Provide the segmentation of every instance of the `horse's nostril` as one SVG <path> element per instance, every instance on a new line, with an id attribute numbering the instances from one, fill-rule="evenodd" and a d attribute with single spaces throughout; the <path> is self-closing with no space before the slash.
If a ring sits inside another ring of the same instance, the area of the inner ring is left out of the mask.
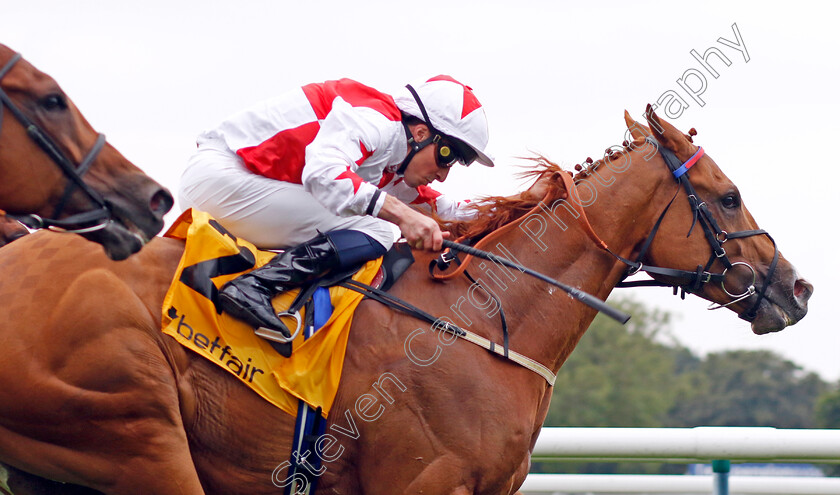
<path id="1" fill-rule="evenodd" d="M 811 296 L 813 292 L 813 286 L 804 279 L 797 279 L 794 285 L 794 295 L 797 300 L 804 302 L 808 300 Z"/>
<path id="2" fill-rule="evenodd" d="M 150 208 L 157 216 L 161 217 L 171 209 L 174 203 L 174 200 L 171 194 L 165 189 L 159 189 L 152 197 L 150 201 Z"/>

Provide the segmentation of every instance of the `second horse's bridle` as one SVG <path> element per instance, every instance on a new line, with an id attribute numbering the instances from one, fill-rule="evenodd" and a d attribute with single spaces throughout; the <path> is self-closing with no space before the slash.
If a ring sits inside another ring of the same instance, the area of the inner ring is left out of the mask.
<path id="1" fill-rule="evenodd" d="M 30 228 L 49 228 L 57 231 L 77 233 L 85 233 L 103 229 L 112 221 L 111 210 L 100 195 L 82 180 L 82 176 L 86 173 L 106 143 L 104 134 L 99 133 L 96 142 L 80 164 L 75 165 L 50 137 L 19 108 L 12 101 L 6 92 L 0 86 L 0 128 L 2 128 L 3 107 L 7 108 L 26 130 L 28 135 L 52 160 L 69 181 L 60 200 L 56 206 L 50 218 L 44 218 L 36 214 L 18 215 L 11 216 Z M 58 220 L 75 188 L 81 189 L 95 206 L 93 209 Z M 17 52 L 0 71 L 0 81 L 22 57 Z"/>

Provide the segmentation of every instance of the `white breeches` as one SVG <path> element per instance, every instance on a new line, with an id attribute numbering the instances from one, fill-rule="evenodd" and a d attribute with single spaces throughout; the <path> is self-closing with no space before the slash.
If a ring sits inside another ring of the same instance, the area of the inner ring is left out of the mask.
<path id="1" fill-rule="evenodd" d="M 182 175 L 178 192 L 180 205 L 185 209 L 190 207 L 209 213 L 234 236 L 243 238 L 264 249 L 281 249 L 297 245 L 316 236 L 318 232 L 327 232 L 346 229 L 364 232 L 389 249 L 400 236 L 399 228 L 390 222 L 370 216 L 340 217 L 328 211 L 300 185 L 259 176 L 246 169 L 239 158 L 231 151 L 202 146 L 191 158 L 186 169 Z"/>

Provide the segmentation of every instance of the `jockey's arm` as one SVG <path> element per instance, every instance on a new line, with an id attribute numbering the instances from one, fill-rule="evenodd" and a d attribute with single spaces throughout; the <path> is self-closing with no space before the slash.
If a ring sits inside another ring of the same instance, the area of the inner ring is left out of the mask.
<path id="1" fill-rule="evenodd" d="M 356 172 L 362 166 L 382 166 L 375 163 L 384 159 L 376 150 L 387 149 L 390 144 L 387 133 L 378 132 L 384 118 L 375 113 L 336 102 L 331 113 L 324 121 L 317 137 L 306 149 L 306 166 L 303 171 L 302 181 L 305 189 L 316 197 L 325 208 L 340 216 L 372 215 L 397 225 L 406 239 L 417 249 L 441 250 L 444 235 L 434 220 L 414 210 L 388 191 L 380 191 L 378 187 L 362 179 Z M 367 157 L 364 150 L 373 150 Z"/>
<path id="2" fill-rule="evenodd" d="M 339 216 L 363 215 L 378 212 L 383 202 L 376 185 L 369 183 L 357 173 L 362 163 L 369 167 L 380 168 L 388 148 L 387 133 L 379 132 L 380 127 L 390 125 L 384 117 L 372 110 L 363 108 L 354 108 L 343 102 L 336 101 L 331 112 L 321 124 L 321 128 L 316 137 L 306 148 L 306 165 L 303 170 L 301 179 L 305 190 L 311 194 L 329 211 Z"/>
<path id="3" fill-rule="evenodd" d="M 389 194 L 385 194 L 385 201 L 377 217 L 397 225 L 411 246 L 417 249 L 425 249 L 433 251 L 441 251 L 443 238 L 450 236 L 448 232 L 442 232 L 435 220 L 413 209 L 395 197 Z"/>

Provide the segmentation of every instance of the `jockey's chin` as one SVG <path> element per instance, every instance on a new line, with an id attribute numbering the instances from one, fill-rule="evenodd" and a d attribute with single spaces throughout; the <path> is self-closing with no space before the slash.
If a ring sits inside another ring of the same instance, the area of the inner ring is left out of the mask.
<path id="1" fill-rule="evenodd" d="M 404 177 L 404 181 L 406 185 L 410 187 L 415 188 L 428 185 L 436 179 L 432 178 L 431 179 L 424 177 L 412 176 L 407 173 Z"/>

